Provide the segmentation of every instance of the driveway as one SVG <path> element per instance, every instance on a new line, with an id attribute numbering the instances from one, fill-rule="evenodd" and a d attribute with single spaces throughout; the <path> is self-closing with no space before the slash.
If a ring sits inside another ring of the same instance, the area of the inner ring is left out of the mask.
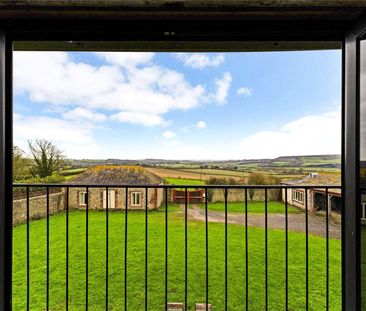
<path id="1" fill-rule="evenodd" d="M 324 216 L 315 214 L 315 213 L 308 211 L 308 231 L 310 235 L 326 237 L 326 220 Z M 305 211 L 301 211 L 297 213 L 288 213 L 288 227 L 290 231 L 305 233 Z M 268 228 L 273 229 L 280 229 L 285 230 L 285 214 L 275 213 L 268 213 Z M 339 221 L 331 218 L 329 220 L 329 238 L 340 239 L 341 237 L 341 225 Z M 205 221 L 205 210 L 194 205 L 188 209 L 187 213 L 190 220 L 194 220 Z M 264 214 L 248 214 L 248 226 L 260 227 L 265 228 L 265 219 Z M 234 213 L 228 213 L 227 220 L 229 224 L 245 225 L 245 218 L 244 214 Z M 208 221 L 210 222 L 225 223 L 225 216 L 224 212 L 212 211 L 208 210 Z M 180 207 L 184 212 L 184 204 Z"/>

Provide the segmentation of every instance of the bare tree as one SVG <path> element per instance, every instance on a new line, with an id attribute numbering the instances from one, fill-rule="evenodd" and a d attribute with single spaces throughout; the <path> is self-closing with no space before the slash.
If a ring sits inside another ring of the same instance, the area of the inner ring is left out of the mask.
<path id="1" fill-rule="evenodd" d="M 49 176 L 51 176 L 54 172 L 58 172 L 60 170 L 65 158 L 60 150 L 51 142 L 44 139 L 38 139 L 34 141 L 36 142 L 28 141 L 29 149 L 34 161 L 34 165 L 32 171 L 33 176 L 38 176 L 42 178 Z"/>

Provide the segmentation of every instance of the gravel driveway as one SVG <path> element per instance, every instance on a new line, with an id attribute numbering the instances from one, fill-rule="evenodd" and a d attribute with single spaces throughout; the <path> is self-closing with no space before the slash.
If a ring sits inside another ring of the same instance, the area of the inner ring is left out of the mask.
<path id="1" fill-rule="evenodd" d="M 326 221 L 324 216 L 315 214 L 315 213 L 308 211 L 308 231 L 310 235 L 314 235 L 324 237 L 326 236 Z M 305 211 L 301 211 L 297 213 L 288 213 L 288 225 L 289 231 L 300 232 L 305 233 Z M 268 228 L 275 229 L 285 229 L 285 214 L 275 213 L 268 213 Z M 329 220 L 329 238 L 340 239 L 341 237 L 341 223 L 331 218 Z M 205 210 L 194 205 L 192 208 L 188 208 L 187 214 L 189 219 L 194 220 L 205 221 Z M 248 226 L 261 227 L 265 228 L 265 219 L 264 214 L 248 214 Z M 229 224 L 235 224 L 244 225 L 245 221 L 245 218 L 243 214 L 235 213 L 228 213 L 227 219 Z M 208 211 L 208 221 L 212 222 L 225 223 L 225 216 L 223 212 L 212 211 Z M 181 207 L 184 212 L 184 204 Z"/>

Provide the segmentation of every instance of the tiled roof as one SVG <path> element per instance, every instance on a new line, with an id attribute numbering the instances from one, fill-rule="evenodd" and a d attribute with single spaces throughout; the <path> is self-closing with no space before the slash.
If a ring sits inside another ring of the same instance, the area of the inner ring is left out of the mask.
<path id="1" fill-rule="evenodd" d="M 107 165 L 105 166 L 96 166 L 88 169 L 70 181 L 72 184 L 95 185 L 155 185 L 163 183 L 163 179 L 139 166 L 125 166 Z"/>

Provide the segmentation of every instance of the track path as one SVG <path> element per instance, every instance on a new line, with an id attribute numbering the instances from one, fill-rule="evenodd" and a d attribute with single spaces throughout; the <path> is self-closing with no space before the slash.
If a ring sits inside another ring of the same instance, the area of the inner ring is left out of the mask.
<path id="1" fill-rule="evenodd" d="M 315 214 L 315 213 L 308 211 L 308 231 L 310 235 L 326 237 L 326 221 L 324 216 Z M 306 229 L 305 220 L 305 212 L 303 211 L 297 213 L 288 213 L 288 227 L 290 231 L 305 233 Z M 268 228 L 285 230 L 285 214 L 277 213 L 268 213 Z M 190 208 L 188 208 L 187 215 L 190 220 L 194 220 L 205 221 L 205 210 L 194 205 Z M 341 223 L 331 218 L 329 220 L 329 238 L 340 239 L 341 237 Z M 248 214 L 248 226 L 260 227 L 265 228 L 265 219 L 264 214 Z M 245 225 L 245 218 L 244 214 L 236 213 L 228 213 L 227 220 L 229 224 L 234 224 Z M 210 222 L 225 223 L 225 216 L 224 212 L 212 211 L 208 210 L 208 221 Z M 184 213 L 184 205 L 181 205 L 181 209 Z"/>

